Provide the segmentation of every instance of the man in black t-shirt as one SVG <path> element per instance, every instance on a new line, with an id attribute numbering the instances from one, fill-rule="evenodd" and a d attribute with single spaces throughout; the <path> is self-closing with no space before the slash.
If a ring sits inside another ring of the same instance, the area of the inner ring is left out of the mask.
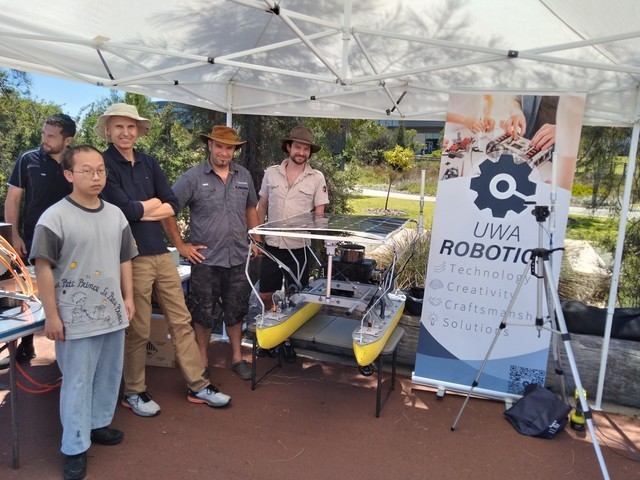
<path id="1" fill-rule="evenodd" d="M 11 244 L 18 254 L 26 259 L 29 253 L 36 223 L 45 210 L 72 192 L 71 185 L 65 178 L 60 163 L 63 155 L 73 140 L 76 133 L 76 124 L 72 118 L 63 114 L 55 114 L 46 119 L 42 129 L 40 146 L 23 152 L 17 159 L 12 173 L 8 181 L 8 187 L 4 209 L 5 222 L 12 224 L 12 233 Z M 21 363 L 29 361 L 36 356 L 33 344 L 33 334 L 23 337 L 16 351 L 16 360 Z M 8 368 L 8 358 L 0 361 L 0 368 Z M 24 195 L 24 207 L 20 216 L 20 206 Z"/>

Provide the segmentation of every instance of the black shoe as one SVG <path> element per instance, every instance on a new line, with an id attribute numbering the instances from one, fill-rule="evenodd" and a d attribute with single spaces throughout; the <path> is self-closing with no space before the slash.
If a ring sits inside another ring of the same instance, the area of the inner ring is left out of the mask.
<path id="1" fill-rule="evenodd" d="M 122 442 L 124 435 L 122 431 L 116 429 L 112 429 L 107 426 L 100 428 L 91 430 L 91 436 L 90 434 L 91 442 L 94 443 L 104 445 L 116 445 Z"/>
<path id="2" fill-rule="evenodd" d="M 86 475 L 87 459 L 87 455 L 86 451 L 76 455 L 66 455 L 64 462 L 64 471 L 63 469 L 64 480 L 79 480 L 83 479 Z"/>
<path id="3" fill-rule="evenodd" d="M 35 350 L 33 344 L 27 345 L 21 342 L 16 349 L 15 358 L 18 363 L 27 363 L 31 360 L 36 357 Z"/>
<path id="4" fill-rule="evenodd" d="M 281 344 L 280 349 L 284 360 L 288 363 L 295 363 L 296 361 L 297 355 L 294 349 L 289 341 L 286 341 Z"/>
<path id="5" fill-rule="evenodd" d="M 264 349 L 260 347 L 256 347 L 256 356 L 259 357 L 266 357 L 275 358 L 278 354 L 278 348 L 274 348 Z"/>

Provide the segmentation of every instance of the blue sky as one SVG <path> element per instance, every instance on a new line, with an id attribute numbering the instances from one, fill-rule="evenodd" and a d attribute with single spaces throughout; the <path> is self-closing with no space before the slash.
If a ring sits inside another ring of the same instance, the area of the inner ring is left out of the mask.
<path id="1" fill-rule="evenodd" d="M 76 117 L 81 108 L 96 100 L 109 95 L 110 89 L 103 87 L 99 87 L 77 82 L 68 81 L 52 77 L 30 73 L 32 81 L 31 93 L 32 99 L 48 102 L 52 102 L 62 107 L 63 112 Z"/>

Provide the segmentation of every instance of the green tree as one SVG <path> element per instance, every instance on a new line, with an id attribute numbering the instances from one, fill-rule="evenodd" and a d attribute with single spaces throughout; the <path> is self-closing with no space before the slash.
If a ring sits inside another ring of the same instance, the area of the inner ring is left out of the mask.
<path id="1" fill-rule="evenodd" d="M 413 166 L 415 158 L 413 150 L 399 145 L 396 145 L 395 149 L 384 152 L 384 157 L 387 163 L 389 175 L 389 182 L 385 205 L 385 210 L 387 210 L 389 197 L 392 184 L 399 174 L 408 170 Z"/>
<path id="2" fill-rule="evenodd" d="M 630 134 L 630 129 L 607 127 L 583 127 L 576 176 L 577 181 L 591 186 L 593 190 L 589 206 L 593 208 L 609 206 L 612 217 L 619 219 L 620 204 L 624 187 L 626 172 L 625 166 L 621 166 L 621 157 L 628 146 L 627 141 Z M 630 308 L 640 307 L 640 221 L 630 216 L 627 220 L 626 233 L 623 244 L 622 261 L 616 302 L 618 306 Z M 593 240 L 614 256 L 617 240 L 617 231 Z M 632 203 L 638 199 L 638 181 L 640 173 L 636 168 L 631 195 Z"/>
<path id="3" fill-rule="evenodd" d="M 625 141 L 629 136 L 629 129 L 609 127 L 584 127 L 581 135 L 580 152 L 578 160 L 578 167 L 577 180 L 592 186 L 592 194 L 589 206 L 594 209 L 607 204 L 619 204 L 623 179 L 616 171 L 618 157 L 622 154 Z"/>
<path id="4" fill-rule="evenodd" d="M 342 150 L 342 156 L 345 163 L 356 162 L 363 165 L 375 165 L 384 163 L 384 159 L 383 152 L 392 148 L 395 144 L 392 137 L 391 131 L 379 122 L 367 120 L 347 120 L 344 129 L 344 146 Z M 323 132 L 328 126 L 330 131 L 341 120 L 321 119 L 313 119 L 314 131 L 318 131 Z"/>

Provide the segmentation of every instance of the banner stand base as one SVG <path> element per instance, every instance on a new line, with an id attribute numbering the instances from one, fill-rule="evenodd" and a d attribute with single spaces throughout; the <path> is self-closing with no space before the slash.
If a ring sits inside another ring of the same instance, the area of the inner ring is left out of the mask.
<path id="1" fill-rule="evenodd" d="M 416 376 L 414 371 L 411 378 L 412 384 L 434 388 L 436 389 L 436 397 L 443 398 L 448 391 L 459 394 L 465 395 L 469 393 L 471 386 L 448 382 L 431 378 Z M 480 398 L 494 400 L 503 401 L 506 406 L 510 406 L 522 396 L 493 390 L 483 389 L 477 387 L 473 389 L 473 395 Z"/>

